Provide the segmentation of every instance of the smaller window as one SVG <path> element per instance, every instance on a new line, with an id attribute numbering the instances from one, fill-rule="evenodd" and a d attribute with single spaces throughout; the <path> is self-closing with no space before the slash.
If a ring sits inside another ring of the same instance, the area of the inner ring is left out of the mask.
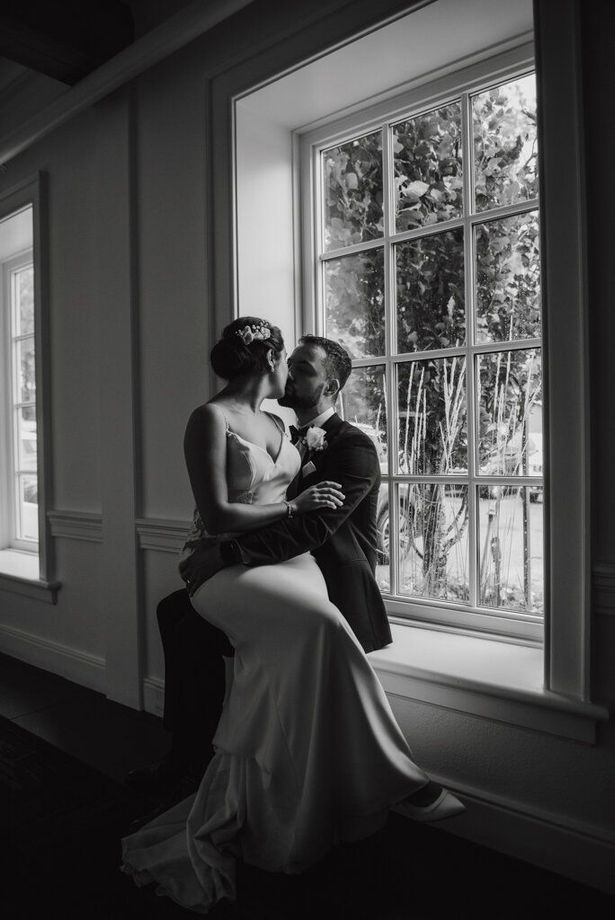
<path id="1" fill-rule="evenodd" d="M 1 322 L 0 339 L 3 373 L 0 383 L 0 415 L 2 422 L 2 445 L 0 449 L 2 516 L 2 529 L 0 549 L 12 549 L 38 554 L 38 471 L 36 378 L 34 267 L 32 243 L 32 207 L 26 207 L 4 219 L 0 224 L 0 269 L 1 273 L 0 312 Z"/>

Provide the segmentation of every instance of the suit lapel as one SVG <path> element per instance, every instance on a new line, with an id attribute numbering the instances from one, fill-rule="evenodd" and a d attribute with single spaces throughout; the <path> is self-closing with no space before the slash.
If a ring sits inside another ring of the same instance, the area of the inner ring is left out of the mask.
<path id="1" fill-rule="evenodd" d="M 311 479 L 318 476 L 319 470 L 325 459 L 325 455 L 343 422 L 343 421 L 336 412 L 320 426 L 326 433 L 327 448 L 320 451 L 311 450 L 306 453 L 302 460 L 302 465 L 300 475 L 300 482 L 302 486 Z M 303 470 L 310 463 L 314 465 L 314 470 L 304 475 Z"/>

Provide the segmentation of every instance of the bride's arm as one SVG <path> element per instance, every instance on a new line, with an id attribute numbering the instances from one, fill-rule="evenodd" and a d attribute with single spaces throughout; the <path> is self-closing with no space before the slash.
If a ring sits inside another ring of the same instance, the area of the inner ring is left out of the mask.
<path id="1" fill-rule="evenodd" d="M 192 412 L 187 424 L 184 440 L 184 452 L 191 485 L 197 508 L 208 533 L 213 535 L 231 532 L 242 532 L 257 529 L 284 518 L 288 515 L 288 502 L 252 505 L 229 501 L 226 477 L 226 454 L 227 448 L 226 427 L 223 415 L 215 405 L 205 404 Z M 343 496 L 336 492 L 337 483 L 322 483 L 292 502 L 294 512 L 301 514 L 307 511 L 325 507 L 338 508 L 343 504 Z"/>

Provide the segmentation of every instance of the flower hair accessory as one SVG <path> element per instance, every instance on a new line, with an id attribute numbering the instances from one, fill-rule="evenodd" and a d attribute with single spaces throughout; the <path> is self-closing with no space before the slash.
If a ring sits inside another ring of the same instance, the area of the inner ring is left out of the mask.
<path id="1" fill-rule="evenodd" d="M 315 452 L 324 450 L 327 446 L 326 439 L 326 431 L 322 428 L 317 426 L 313 426 L 307 429 L 305 436 L 305 442 L 308 449 Z"/>
<path id="2" fill-rule="evenodd" d="M 271 336 L 271 329 L 269 325 L 263 322 L 259 324 L 247 324 L 241 329 L 236 331 L 236 335 L 240 337 L 245 345 L 249 345 L 254 341 L 263 341 L 269 339 Z"/>

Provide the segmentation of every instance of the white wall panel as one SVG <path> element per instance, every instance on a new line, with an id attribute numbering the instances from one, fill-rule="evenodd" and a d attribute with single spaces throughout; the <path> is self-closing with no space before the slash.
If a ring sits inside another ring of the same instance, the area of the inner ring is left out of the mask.
<path id="1" fill-rule="evenodd" d="M 142 444 L 142 514 L 152 517 L 186 518 L 192 515 L 192 499 L 183 456 L 183 435 L 188 416 L 194 407 L 209 398 L 209 272 L 206 231 L 207 169 L 205 150 L 205 130 L 207 91 L 203 62 L 188 54 L 187 63 L 176 57 L 162 64 L 140 81 L 138 92 L 137 157 L 138 169 L 138 252 L 140 368 L 140 405 Z"/>

